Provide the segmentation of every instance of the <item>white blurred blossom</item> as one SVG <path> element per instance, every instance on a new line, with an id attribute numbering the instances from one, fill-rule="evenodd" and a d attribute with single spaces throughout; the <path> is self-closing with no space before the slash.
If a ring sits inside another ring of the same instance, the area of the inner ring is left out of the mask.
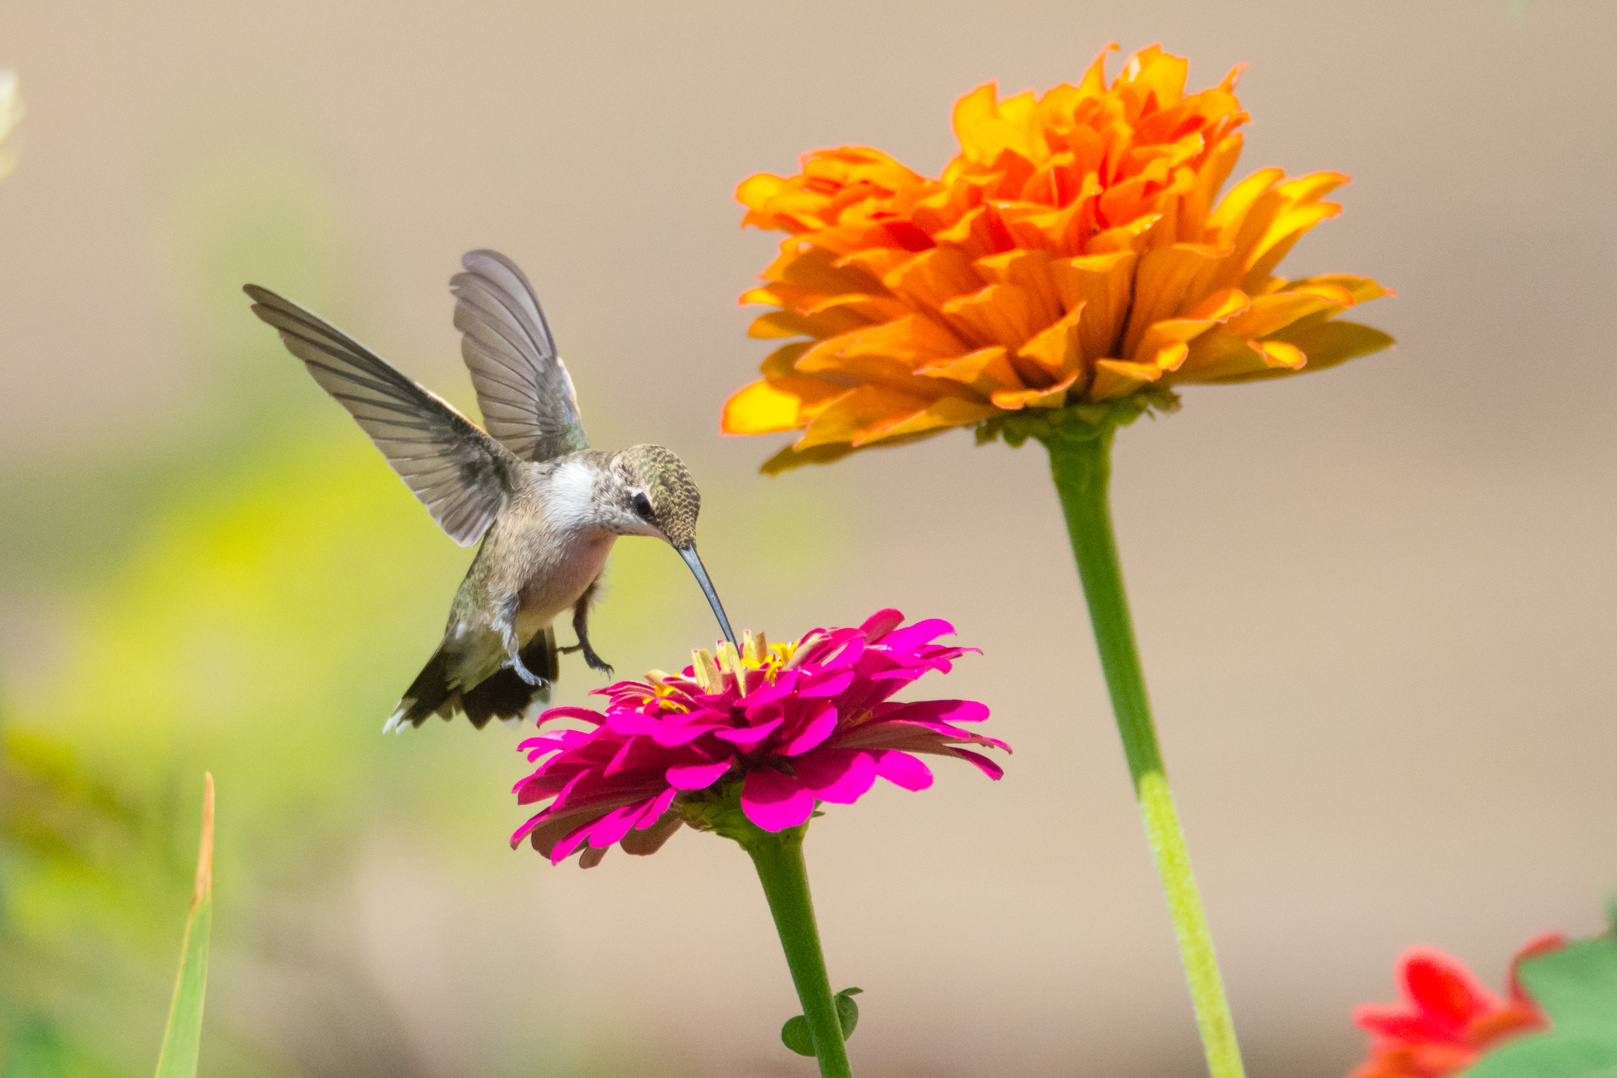
<path id="1" fill-rule="evenodd" d="M 14 71 L 0 70 L 0 177 L 12 170 L 14 161 L 7 142 L 10 132 L 22 115 L 22 103 L 16 91 L 16 79 Z"/>

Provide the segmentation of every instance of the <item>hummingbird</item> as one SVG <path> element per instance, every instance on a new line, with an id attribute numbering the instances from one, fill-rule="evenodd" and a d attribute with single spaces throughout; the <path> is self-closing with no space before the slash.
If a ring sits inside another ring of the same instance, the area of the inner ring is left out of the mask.
<path id="1" fill-rule="evenodd" d="M 317 383 L 344 406 L 449 537 L 462 546 L 481 545 L 452 603 L 443 639 L 383 727 L 388 732 L 420 725 L 427 717 L 465 715 L 479 730 L 493 717 L 520 723 L 549 701 L 561 654 L 578 651 L 591 669 L 612 674 L 589 642 L 587 621 L 609 553 L 618 536 L 649 536 L 667 541 L 692 570 L 727 639 L 735 637 L 694 543 L 701 494 L 688 469 L 674 453 L 659 445 L 637 445 L 612 453 L 589 447 L 572 382 L 532 286 L 514 262 L 490 249 L 467 252 L 450 285 L 456 300 L 454 317 L 486 430 L 351 337 L 298 304 L 256 285 L 244 286 L 256 316 L 277 330 L 290 353 L 302 360 Z M 553 620 L 570 609 L 576 644 L 558 648 Z"/>

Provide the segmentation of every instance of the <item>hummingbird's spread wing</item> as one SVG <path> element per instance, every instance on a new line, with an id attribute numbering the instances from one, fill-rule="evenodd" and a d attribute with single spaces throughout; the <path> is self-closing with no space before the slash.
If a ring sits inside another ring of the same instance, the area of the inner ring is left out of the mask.
<path id="1" fill-rule="evenodd" d="M 451 288 L 457 298 L 454 323 L 463 333 L 462 352 L 471 374 L 487 431 L 521 460 L 543 461 L 589 447 L 570 377 L 559 356 L 539 302 L 524 275 L 508 258 L 489 250 L 473 250 L 461 259 L 466 271 L 451 278 Z"/>
<path id="2" fill-rule="evenodd" d="M 506 450 L 452 406 L 406 376 L 364 346 L 299 305 L 261 287 L 249 285 L 243 290 L 254 300 L 253 313 L 279 331 L 287 348 L 304 362 L 316 381 L 346 408 L 440 525 L 459 544 L 465 546 L 478 542 L 493 521 L 510 487 L 511 470 L 518 463 Z"/>

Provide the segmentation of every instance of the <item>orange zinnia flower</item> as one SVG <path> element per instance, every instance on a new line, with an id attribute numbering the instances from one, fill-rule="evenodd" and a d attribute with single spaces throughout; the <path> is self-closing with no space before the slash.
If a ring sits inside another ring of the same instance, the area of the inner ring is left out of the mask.
<path id="1" fill-rule="evenodd" d="M 752 337 L 794 338 L 763 361 L 763 379 L 740 390 L 724 406 L 723 430 L 744 435 L 803 429 L 801 440 L 765 465 L 768 471 L 839 457 L 862 446 L 929 436 L 945 429 L 1077 405 L 1090 420 L 1130 418 L 1148 406 L 1173 407 L 1180 384 L 1243 381 L 1323 368 L 1390 345 L 1387 334 L 1334 316 L 1388 291 L 1369 278 L 1335 275 L 1287 281 L 1271 273 L 1298 237 L 1341 207 L 1321 199 L 1348 177 L 1327 171 L 1287 181 L 1279 168 L 1260 170 L 1217 198 L 1243 146 L 1236 129 L 1249 118 L 1233 93 L 1239 66 L 1219 86 L 1187 96 L 1183 91 L 1187 62 L 1153 46 L 1134 54 L 1108 86 L 1103 63 L 1113 44 L 1098 58 L 1080 83 L 998 101 L 995 85 L 983 85 L 957 102 L 953 122 L 962 150 L 935 181 L 872 148 L 853 147 L 809 153 L 798 176 L 754 175 L 739 186 L 736 197 L 749 208 L 743 223 L 786 232 L 782 253 L 741 301 L 776 306 L 751 324 Z"/>

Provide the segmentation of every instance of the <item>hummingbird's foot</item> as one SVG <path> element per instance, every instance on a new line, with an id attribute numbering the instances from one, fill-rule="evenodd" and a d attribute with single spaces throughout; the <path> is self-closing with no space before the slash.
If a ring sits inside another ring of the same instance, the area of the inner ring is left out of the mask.
<path id="1" fill-rule="evenodd" d="M 599 657 L 585 638 L 581 638 L 579 642 L 571 646 L 559 648 L 558 651 L 562 653 L 570 653 L 581 651 L 588 666 L 592 669 L 605 674 L 610 677 L 614 674 L 614 668 Z"/>
<path id="2" fill-rule="evenodd" d="M 531 686 L 538 687 L 545 685 L 546 681 L 528 670 L 516 653 L 512 652 L 509 659 L 502 665 L 510 668 L 526 683 Z"/>
<path id="3" fill-rule="evenodd" d="M 600 579 L 598 576 L 588 587 L 575 604 L 574 610 L 573 625 L 578 642 L 571 647 L 559 649 L 564 652 L 582 651 L 587 665 L 593 670 L 604 673 L 609 677 L 613 675 L 613 667 L 600 658 L 590 645 L 587 630 L 588 613 L 591 602 L 599 586 Z"/>

